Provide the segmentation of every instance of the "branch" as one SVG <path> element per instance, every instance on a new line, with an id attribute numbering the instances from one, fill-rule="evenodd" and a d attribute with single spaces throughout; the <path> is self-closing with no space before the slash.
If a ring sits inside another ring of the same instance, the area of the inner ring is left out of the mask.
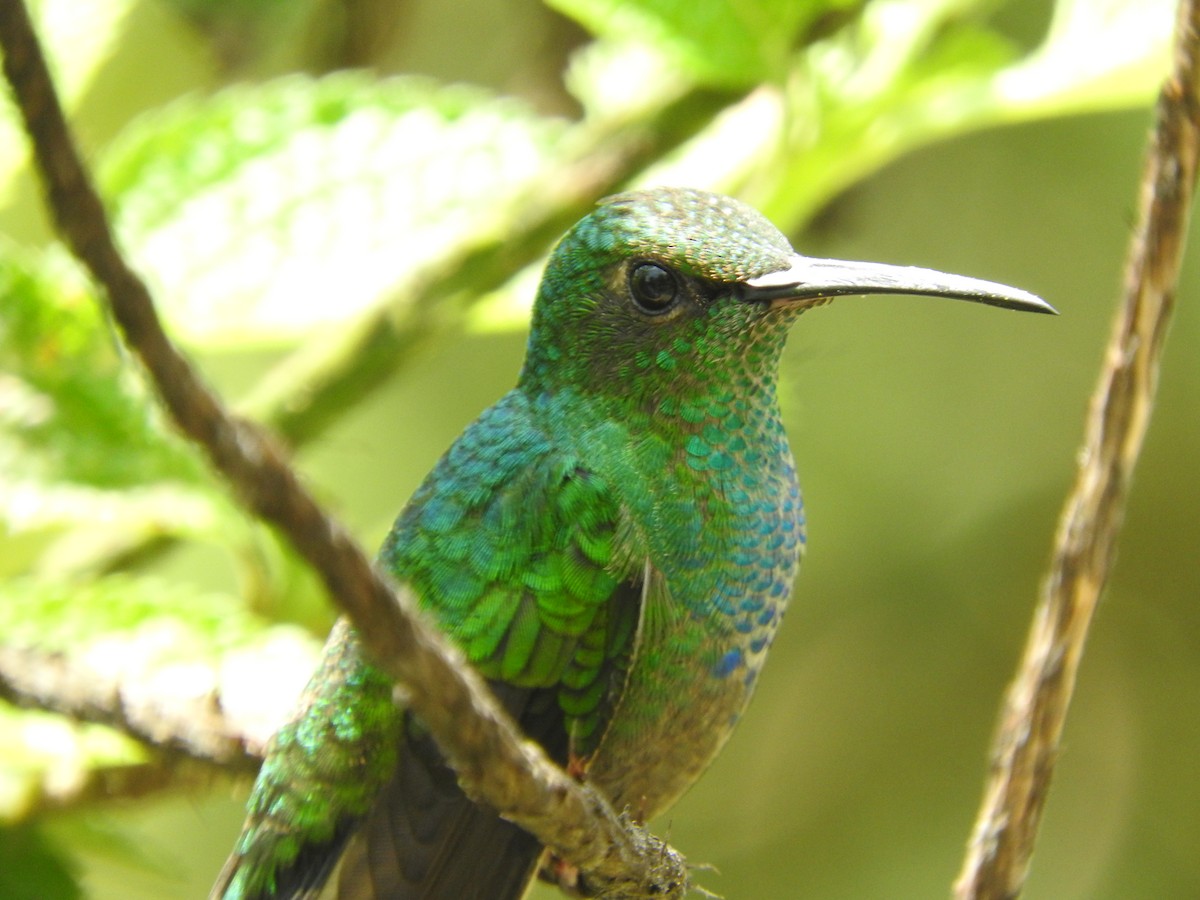
<path id="1" fill-rule="evenodd" d="M 126 671 L 123 678 L 110 669 L 79 661 L 77 655 L 0 645 L 0 699 L 17 707 L 53 712 L 78 721 L 109 726 L 152 746 L 154 751 L 142 760 L 92 765 L 81 757 L 64 766 L 51 765 L 26 772 L 16 807 L 8 811 L 13 822 L 53 809 L 78 809 L 86 803 L 134 799 L 185 786 L 211 784 L 218 769 L 252 775 L 260 763 L 261 744 L 253 745 L 241 723 L 226 717 L 214 692 L 189 691 L 187 682 L 165 687 L 161 678 L 143 682 Z M 123 668 L 128 657 L 111 661 Z"/>
<path id="2" fill-rule="evenodd" d="M 248 508 L 280 529 L 320 574 L 332 598 L 349 616 L 375 662 L 406 688 L 410 708 L 424 721 L 457 773 L 466 792 L 535 835 L 555 853 L 577 865 L 607 895 L 630 897 L 682 897 L 688 882 L 682 859 L 658 840 L 625 825 L 599 795 L 572 779 L 551 763 L 534 743 L 522 739 L 475 673 L 439 635 L 419 619 L 411 592 L 395 589 L 371 564 L 340 525 L 326 516 L 261 431 L 246 422 L 232 420 L 164 334 L 146 285 L 129 267 L 117 249 L 101 203 L 78 156 L 22 0 L 0 1 L 0 45 L 4 52 L 4 69 L 29 133 L 58 231 L 105 292 L 113 317 L 150 376 L 175 424 L 202 448 Z"/>
<path id="3" fill-rule="evenodd" d="M 1092 614 L 1111 570 L 1129 486 L 1153 407 L 1163 347 L 1184 247 L 1200 149 L 1200 0 L 1181 0 L 1178 11 L 1173 69 L 1159 96 L 1156 124 L 1143 176 L 1138 226 L 1132 238 L 1123 298 L 1090 407 L 1076 482 L 1061 516 L 1053 557 L 1019 671 L 1007 695 L 994 748 L 992 770 L 955 894 L 961 900 L 1017 898 L 1024 884 Z"/>
<path id="4" fill-rule="evenodd" d="M 214 690 L 196 691 L 191 680 L 157 678 L 143 671 L 106 671 L 68 654 L 0 645 L 0 698 L 17 706 L 56 712 L 79 721 L 108 725 L 148 744 L 169 757 L 184 757 L 250 773 L 258 769 L 260 748 L 250 748 L 243 729 L 225 715 Z M 214 689 L 217 681 L 215 671 L 210 679 Z"/>

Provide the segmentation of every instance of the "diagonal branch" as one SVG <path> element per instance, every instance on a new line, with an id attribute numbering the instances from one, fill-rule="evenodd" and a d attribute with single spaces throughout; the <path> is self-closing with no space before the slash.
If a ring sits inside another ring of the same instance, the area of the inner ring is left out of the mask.
<path id="1" fill-rule="evenodd" d="M 1110 572 L 1131 479 L 1153 408 L 1161 357 L 1184 247 L 1200 151 L 1200 0 L 1181 0 L 1178 10 L 1173 69 L 1159 96 L 1156 121 L 1142 183 L 1138 226 L 1132 238 L 1124 295 L 1089 411 L 1076 483 L 1062 513 L 1052 561 L 1018 675 L 1009 688 L 993 753 L 993 768 L 955 894 L 959 900 L 1015 898 L 1024 884 L 1092 614 Z"/>
<path id="2" fill-rule="evenodd" d="M 410 708 L 424 721 L 458 774 L 465 790 L 536 836 L 560 856 L 571 861 L 612 896 L 681 897 L 688 880 L 680 857 L 660 842 L 626 826 L 600 796 L 577 783 L 549 761 L 536 745 L 521 738 L 479 679 L 455 650 L 417 616 L 411 592 L 394 588 L 370 563 L 343 528 L 320 509 L 276 448 L 257 427 L 231 418 L 164 334 L 145 283 L 128 266 L 115 245 L 108 220 L 71 137 L 23 0 L 0 1 L 0 38 L 4 68 L 31 139 L 56 226 L 70 248 L 104 289 L 113 316 L 150 376 L 175 424 L 202 448 L 245 505 L 281 531 L 320 574 L 332 598 L 350 617 L 376 663 L 405 687 Z"/>

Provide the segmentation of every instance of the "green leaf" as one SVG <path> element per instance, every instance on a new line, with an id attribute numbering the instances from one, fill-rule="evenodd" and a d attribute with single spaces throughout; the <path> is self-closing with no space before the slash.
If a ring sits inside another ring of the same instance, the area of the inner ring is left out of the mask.
<path id="1" fill-rule="evenodd" d="M 847 2 L 798 2 L 791 0 L 602 0 L 549 0 L 551 6 L 578 21 L 598 36 L 623 41 L 636 41 L 653 47 L 683 69 L 699 83 L 727 87 L 738 87 L 780 77 L 800 31 L 824 14 L 851 5 Z"/>
<path id="2" fill-rule="evenodd" d="M 649 44 L 624 38 L 602 39 L 586 44 L 571 55 L 569 66 L 564 76 L 565 86 L 585 110 L 589 122 L 635 118 L 663 104 L 666 98 L 682 92 L 688 85 L 688 81 L 673 62 Z"/>
<path id="3" fill-rule="evenodd" d="M 73 865 L 47 841 L 36 826 L 28 824 L 14 827 L 0 827 L 0 896 L 10 900 L 74 900 L 85 896 L 76 879 Z"/>
<path id="4" fill-rule="evenodd" d="M 191 450 L 165 428 L 157 408 L 128 359 L 119 355 L 114 336 L 101 317 L 99 305 L 73 269 L 48 258 L 29 262 L 12 248 L 0 246 L 0 455 L 4 480 L 11 482 L 25 478 L 76 483 L 105 488 L 129 487 L 161 479 L 198 480 L 201 470 Z"/>
<path id="5" fill-rule="evenodd" d="M 1167 73 L 1174 20 L 1175 0 L 1058 0 L 1046 42 L 1032 55 L 999 75 L 994 89 L 1000 105 L 1025 117 L 1105 110 L 1146 103 Z"/>
<path id="6" fill-rule="evenodd" d="M 342 73 L 321 79 L 293 76 L 262 85 L 237 87 L 208 98 L 192 98 L 138 120 L 108 152 L 101 167 L 101 181 L 113 202 L 123 241 L 152 284 L 164 313 L 182 339 L 225 346 L 231 341 L 278 343 L 351 317 L 394 294 L 455 247 L 489 229 L 498 230 L 510 206 L 533 189 L 565 125 L 536 117 L 520 104 L 468 88 L 440 86 L 424 78 L 377 79 L 359 73 Z"/>
<path id="7" fill-rule="evenodd" d="M 787 230 L 806 220 L 833 196 L 918 145 L 992 125 L 1147 102 L 1156 90 L 1170 32 L 1171 16 L 1165 0 L 1148 4 L 1135 0 L 1061 0 L 1046 44 L 1027 58 L 1018 59 L 1014 47 L 966 15 L 974 0 L 880 0 L 865 7 L 858 20 L 810 48 L 798 59 L 782 107 L 784 115 L 759 126 L 761 133 L 778 136 L 778 166 L 785 176 L 764 189 L 768 195 L 754 198 L 767 215 Z M 772 166 L 759 158 L 759 169 Z"/>
<path id="8" fill-rule="evenodd" d="M 171 641 L 161 641 L 164 662 L 174 659 L 216 659 L 225 651 L 261 633 L 267 625 L 260 618 L 247 611 L 240 599 L 210 592 L 201 592 L 187 585 L 150 577 L 110 576 L 76 584 L 43 580 L 15 579 L 0 585 L 0 634 L 4 635 L 4 644 L 13 647 L 33 647 L 52 652 L 70 652 L 81 656 L 113 639 L 132 640 L 141 635 L 171 633 Z"/>
<path id="9" fill-rule="evenodd" d="M 472 307 L 467 316 L 466 325 L 474 333 L 486 334 L 528 329 L 532 307 L 545 261 L 540 260 L 515 275 L 498 290 L 483 296 Z"/>
<path id="10" fill-rule="evenodd" d="M 978 123 L 990 108 L 988 87 L 995 74 L 1016 57 L 1014 48 L 994 34 L 971 23 L 953 19 L 955 0 L 944 3 L 947 22 L 925 14 L 929 7 L 916 0 L 893 0 L 868 7 L 856 25 L 810 48 L 799 63 L 798 86 L 787 99 L 786 146 L 803 148 L 803 157 L 786 167 L 774 200 L 764 203 L 765 211 L 787 228 L 811 215 L 831 197 L 917 145 Z"/>
<path id="11" fill-rule="evenodd" d="M 60 572 L 84 564 L 98 552 L 119 552 L 136 541 L 161 535 L 228 533 L 233 514 L 226 497 L 215 488 L 193 449 L 167 427 L 130 359 L 120 356 L 114 336 L 101 316 L 99 305 L 73 269 L 52 256 L 29 261 L 10 246 L 0 245 L 0 533 L 6 537 L 0 559 L 0 575 L 27 571 L 41 562 Z"/>

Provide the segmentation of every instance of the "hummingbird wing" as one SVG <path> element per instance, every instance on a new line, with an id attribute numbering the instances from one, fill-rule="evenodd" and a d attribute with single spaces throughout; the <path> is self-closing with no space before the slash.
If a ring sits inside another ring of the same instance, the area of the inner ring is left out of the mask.
<path id="1" fill-rule="evenodd" d="M 537 425 L 524 396 L 513 391 L 481 416 L 442 458 L 399 517 L 380 553 L 380 563 L 413 588 L 423 607 L 483 674 L 520 726 L 559 763 L 586 759 L 598 744 L 624 685 L 639 621 L 645 560 L 614 490 L 580 460 L 561 450 Z M 527 833 L 467 799 L 419 720 L 394 705 L 390 680 L 367 662 L 351 628 L 339 624 L 327 645 L 325 661 L 307 690 L 300 714 L 274 738 L 248 807 L 247 826 L 212 895 L 230 900 L 286 897 L 519 899 L 535 871 L 541 848 Z"/>
<path id="2" fill-rule="evenodd" d="M 352 834 L 335 876 L 338 900 L 381 900 L 385 898 L 461 898 L 465 900 L 516 900 L 524 895 L 536 871 L 542 848 L 536 838 L 489 809 L 475 804 L 464 795 L 435 744 L 414 716 L 408 716 L 405 738 L 394 778 L 385 786 L 364 823 Z M 494 681 L 489 684 L 528 737 L 538 741 L 553 760 L 565 765 L 573 749 L 558 691 L 552 688 L 522 688 Z M 637 604 L 637 586 L 626 582 L 616 593 Z"/>

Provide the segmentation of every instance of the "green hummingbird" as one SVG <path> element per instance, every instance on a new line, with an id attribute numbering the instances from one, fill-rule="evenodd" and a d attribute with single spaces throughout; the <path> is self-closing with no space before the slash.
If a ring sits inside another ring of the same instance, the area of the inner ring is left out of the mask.
<path id="1" fill-rule="evenodd" d="M 379 565 L 413 588 L 423 608 L 479 670 L 518 725 L 555 760 L 642 821 L 663 812 L 696 780 L 724 745 L 750 698 L 789 599 L 805 542 L 805 514 L 776 393 L 777 369 L 789 328 L 804 311 L 842 295 L 889 293 L 932 295 L 1051 314 L 1047 303 L 1020 289 L 925 269 L 804 257 L 762 214 L 735 199 L 699 190 L 660 188 L 609 196 L 554 247 L 537 293 L 526 357 L 517 385 L 463 432 L 405 506 L 379 553 Z M 521 897 L 538 871 L 543 850 L 535 838 L 464 796 L 422 723 L 395 703 L 392 683 L 367 660 L 351 625 L 337 624 L 294 718 L 273 737 L 250 799 L 244 829 L 212 892 L 214 898 L 434 898 L 492 900 Z"/>

